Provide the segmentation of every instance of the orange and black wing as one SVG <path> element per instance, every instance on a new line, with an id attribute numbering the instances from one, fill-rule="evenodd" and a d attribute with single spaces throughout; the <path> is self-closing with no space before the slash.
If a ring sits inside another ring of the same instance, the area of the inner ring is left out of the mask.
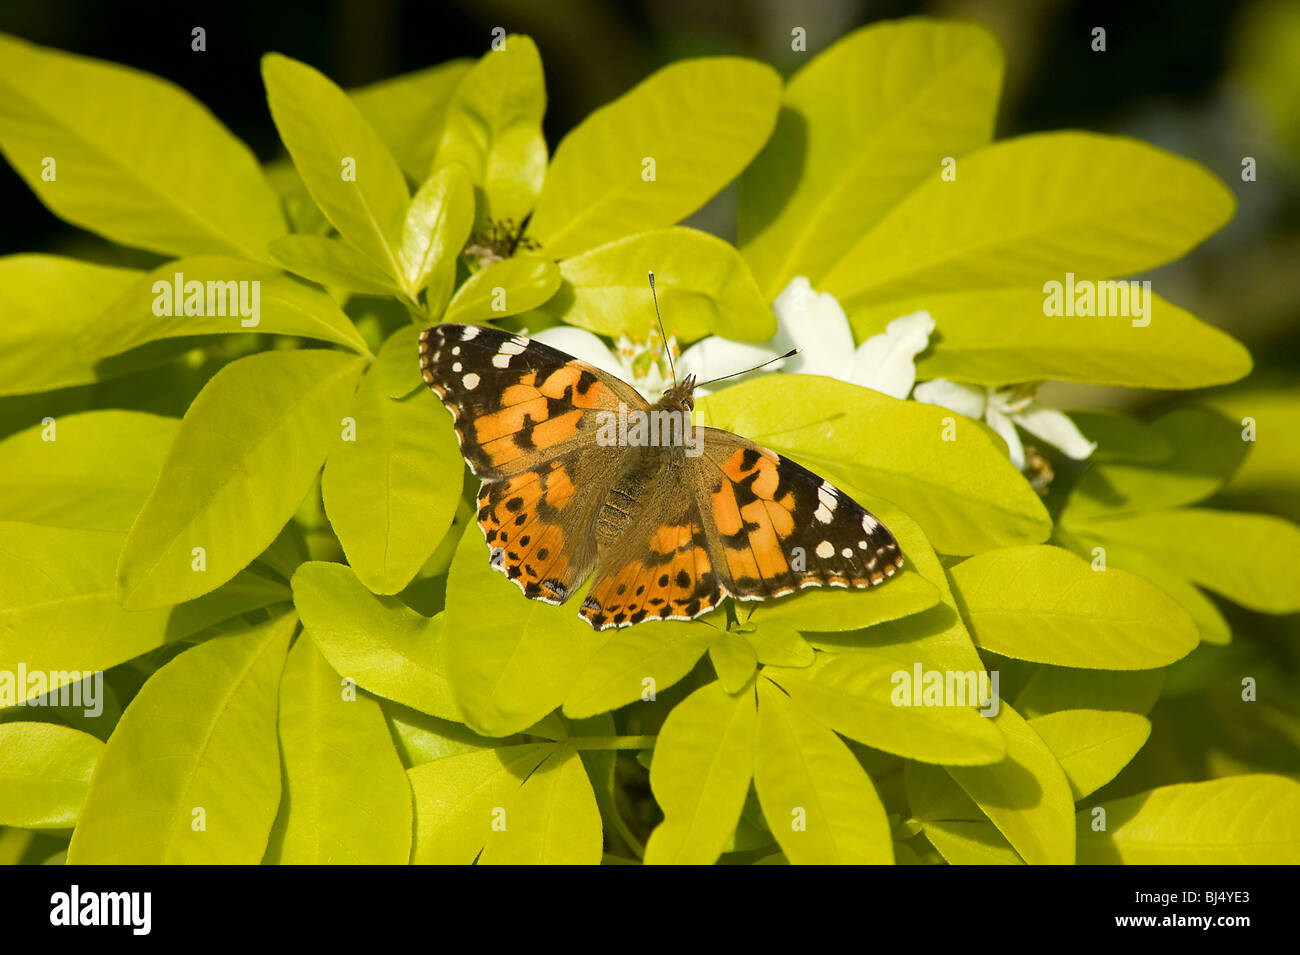
<path id="1" fill-rule="evenodd" d="M 904 560 L 895 538 L 876 517 L 831 483 L 783 456 L 729 432 L 704 427 L 704 453 L 692 463 L 696 494 L 707 522 L 708 551 L 726 590 L 740 600 L 769 599 L 811 586 L 865 588 L 882 583 L 901 569 Z"/>
<path id="2" fill-rule="evenodd" d="M 635 390 L 612 376 L 547 345 L 499 329 L 445 323 L 422 332 L 419 345 L 421 376 L 451 411 L 463 455 L 472 472 L 484 480 L 478 495 L 478 522 L 488 546 L 490 564 L 518 585 L 527 597 L 562 604 L 589 572 L 596 559 L 594 527 L 599 508 L 618 471 L 620 448 L 597 443 L 600 412 L 617 412 L 620 403 L 637 410 L 649 407 Z"/>
<path id="3" fill-rule="evenodd" d="M 662 476 L 648 492 L 634 522 L 619 538 L 614 547 L 601 556 L 596 576 L 578 613 L 596 630 L 629 625 L 648 620 L 690 620 L 714 608 L 725 594 L 708 550 L 704 519 L 678 468 Z"/>

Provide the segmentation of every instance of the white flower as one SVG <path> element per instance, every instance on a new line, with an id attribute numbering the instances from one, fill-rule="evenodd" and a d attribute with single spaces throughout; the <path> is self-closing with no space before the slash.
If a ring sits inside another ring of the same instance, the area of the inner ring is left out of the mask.
<path id="1" fill-rule="evenodd" d="M 1081 460 L 1091 455 L 1097 445 L 1087 440 L 1072 421 L 1062 412 L 1035 404 L 1032 392 L 1020 387 L 997 389 L 958 383 L 939 378 L 916 385 L 913 397 L 918 401 L 947 408 L 973 419 L 983 418 L 991 428 L 1001 436 L 1008 446 L 1012 463 L 1023 471 L 1025 464 L 1025 454 L 1016 426 L 1052 445 L 1072 459 Z"/>
<path id="2" fill-rule="evenodd" d="M 776 335 L 763 345 L 736 342 L 716 337 L 706 338 L 685 351 L 679 363 L 679 374 L 695 373 L 701 382 L 751 368 L 798 347 L 801 353 L 765 369 L 830 377 L 873 389 L 899 399 L 906 398 L 915 381 L 914 357 L 926 347 L 935 324 L 928 312 L 920 311 L 891 321 L 883 333 L 870 337 L 854 350 L 853 334 L 844 310 L 832 294 L 814 292 L 807 277 L 795 277 L 778 296 L 773 305 L 778 327 Z"/>
<path id="3" fill-rule="evenodd" d="M 797 276 L 778 296 L 773 305 L 778 327 L 776 335 L 764 344 L 740 342 L 710 335 L 679 355 L 674 335 L 668 339 L 675 358 L 678 381 L 693 373 L 701 383 L 736 374 L 727 384 L 750 377 L 736 372 L 757 371 L 756 366 L 771 362 L 760 373 L 778 371 L 832 377 L 904 400 L 915 382 L 914 359 L 927 345 L 935 324 L 928 312 L 920 311 L 892 320 L 883 332 L 867 339 L 855 349 L 848 317 L 832 294 L 814 292 L 807 278 Z M 668 363 L 662 352 L 657 327 L 653 327 L 645 345 L 622 336 L 613 352 L 594 333 L 561 324 L 531 336 L 628 381 L 648 400 L 655 401 L 670 382 Z M 801 349 L 799 354 L 780 361 L 773 361 L 793 348 Z M 706 385 L 696 388 L 699 394 L 709 394 L 713 389 Z"/>

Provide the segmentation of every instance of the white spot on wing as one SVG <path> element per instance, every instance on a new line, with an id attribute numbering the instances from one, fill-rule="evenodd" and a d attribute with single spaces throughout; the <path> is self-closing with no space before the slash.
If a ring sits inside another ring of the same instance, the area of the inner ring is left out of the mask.
<path id="1" fill-rule="evenodd" d="M 814 513 L 814 517 L 820 522 L 824 524 L 828 524 L 832 521 L 833 515 L 832 509 L 822 502 Z"/>
<path id="2" fill-rule="evenodd" d="M 868 533 L 872 533 L 876 528 L 880 526 L 878 521 L 869 514 L 864 514 L 862 521 L 863 530 Z"/>
<path id="3" fill-rule="evenodd" d="M 466 326 L 461 336 L 461 341 L 469 341 L 475 338 L 479 333 L 480 329 L 476 326 Z"/>
<path id="4" fill-rule="evenodd" d="M 462 383 L 467 390 L 474 390 L 480 382 L 480 376 L 474 373 L 469 373 L 464 376 Z"/>
<path id="5" fill-rule="evenodd" d="M 504 369 L 508 367 L 510 362 L 511 355 L 499 353 L 493 356 L 492 363 L 495 367 Z"/>
<path id="6" fill-rule="evenodd" d="M 834 546 L 828 541 L 822 541 L 815 550 L 816 555 L 822 559 L 827 559 L 834 555 Z"/>

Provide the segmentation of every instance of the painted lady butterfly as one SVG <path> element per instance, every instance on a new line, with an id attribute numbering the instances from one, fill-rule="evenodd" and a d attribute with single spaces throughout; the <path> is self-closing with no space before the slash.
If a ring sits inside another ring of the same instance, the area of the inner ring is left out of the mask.
<path id="1" fill-rule="evenodd" d="M 529 598 L 561 605 L 594 570 L 595 579 L 578 613 L 596 630 L 655 619 L 690 620 L 713 608 L 727 594 L 744 601 L 775 598 L 809 586 L 871 587 L 894 575 L 904 562 L 894 537 L 875 517 L 830 483 L 788 459 L 728 431 L 691 426 L 693 377 L 671 388 L 653 406 L 627 383 L 545 344 L 494 328 L 444 323 L 421 333 L 419 347 L 422 377 L 450 409 L 465 462 L 481 480 L 477 518 L 489 548 L 491 565 L 511 578 Z M 686 423 L 674 439 L 670 425 L 673 416 Z"/>

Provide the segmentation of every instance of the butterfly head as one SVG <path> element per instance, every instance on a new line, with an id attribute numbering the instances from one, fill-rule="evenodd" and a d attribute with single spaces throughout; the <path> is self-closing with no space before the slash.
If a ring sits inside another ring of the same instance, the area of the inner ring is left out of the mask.
<path id="1" fill-rule="evenodd" d="M 696 375 L 688 375 L 685 379 L 665 390 L 657 403 L 666 409 L 676 411 L 688 413 L 694 410 L 693 392 L 696 384 Z"/>

